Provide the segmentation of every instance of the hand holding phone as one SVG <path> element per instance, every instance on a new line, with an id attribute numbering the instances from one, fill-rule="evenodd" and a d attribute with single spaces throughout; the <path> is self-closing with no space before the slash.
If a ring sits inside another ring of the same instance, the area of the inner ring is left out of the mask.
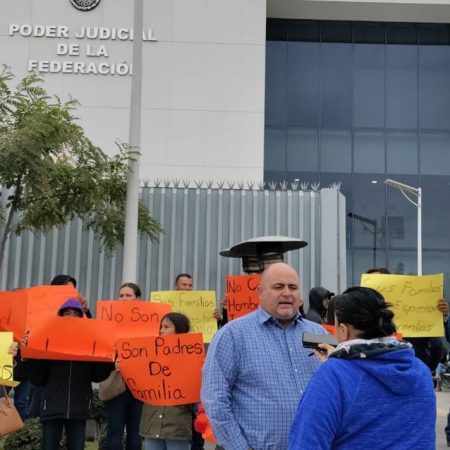
<path id="1" fill-rule="evenodd" d="M 338 343 L 336 337 L 332 335 L 324 334 L 320 334 L 305 332 L 302 337 L 303 347 L 306 348 L 316 349 L 319 350 L 319 344 L 328 344 L 335 347 Z"/>

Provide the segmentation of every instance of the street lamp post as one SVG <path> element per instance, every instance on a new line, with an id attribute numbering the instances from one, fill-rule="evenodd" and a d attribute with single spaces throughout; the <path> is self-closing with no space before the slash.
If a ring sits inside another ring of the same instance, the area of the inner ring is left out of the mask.
<path id="1" fill-rule="evenodd" d="M 386 185 L 399 189 L 408 201 L 409 201 L 417 207 L 417 274 L 422 275 L 422 188 L 415 188 L 410 186 L 391 179 L 386 179 L 385 182 Z M 406 192 L 409 192 L 417 197 L 417 203 L 407 195 Z"/>
<path id="2" fill-rule="evenodd" d="M 373 235 L 373 265 L 374 269 L 377 265 L 376 263 L 377 243 L 377 219 L 371 219 L 367 217 L 349 212 L 347 216 L 358 221 L 362 224 L 363 228 L 371 234 Z M 373 230 L 367 228 L 366 224 L 367 224 L 373 227 Z"/>
<path id="3" fill-rule="evenodd" d="M 133 28 L 134 32 L 133 51 L 132 62 L 133 60 L 133 73 L 131 83 L 130 118 L 129 133 L 129 146 L 134 152 L 128 163 L 128 169 L 127 192 L 125 216 L 124 245 L 123 262 L 123 272 L 122 277 L 124 282 L 133 282 L 137 281 L 137 254 L 138 232 L 139 176 L 140 143 L 141 123 L 141 97 L 142 75 L 142 45 L 143 23 L 143 0 L 134 0 L 134 23 Z"/>

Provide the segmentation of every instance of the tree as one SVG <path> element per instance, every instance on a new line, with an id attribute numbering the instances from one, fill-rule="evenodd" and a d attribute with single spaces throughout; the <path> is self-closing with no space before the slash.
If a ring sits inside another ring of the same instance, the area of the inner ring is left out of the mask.
<path id="1" fill-rule="evenodd" d="M 88 139 L 73 115 L 78 104 L 76 100 L 62 101 L 57 97 L 51 97 L 42 86 L 43 80 L 34 74 L 25 77 L 13 91 L 9 86 L 14 77 L 10 70 L 5 66 L 0 74 L 0 186 L 8 189 L 7 199 L 2 199 L 4 207 L 0 212 L 2 222 L 0 248 L 0 268 L 3 260 L 6 242 L 11 231 L 19 235 L 27 230 L 39 233 L 45 233 L 54 226 L 60 227 L 76 216 L 82 219 L 86 228 L 94 231 L 104 248 L 112 252 L 123 241 L 128 161 L 135 153 L 123 145 L 118 145 L 118 153 L 110 157 Z M 144 205 L 139 203 L 139 232 L 154 241 L 163 230 Z"/>

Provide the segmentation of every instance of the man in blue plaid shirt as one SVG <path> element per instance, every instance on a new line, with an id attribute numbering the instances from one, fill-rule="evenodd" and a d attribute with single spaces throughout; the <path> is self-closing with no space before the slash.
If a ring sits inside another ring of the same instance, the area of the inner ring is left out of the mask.
<path id="1" fill-rule="evenodd" d="M 231 322 L 218 331 L 210 345 L 203 370 L 202 401 L 218 442 L 225 450 L 283 450 L 288 448 L 288 434 L 299 400 L 319 362 L 316 358 L 309 356 L 309 350 L 302 347 L 302 336 L 303 332 L 326 333 L 321 326 L 301 318 L 299 308 L 302 304 L 299 279 L 295 269 L 284 263 L 276 263 L 268 267 L 261 277 L 259 310 Z"/>

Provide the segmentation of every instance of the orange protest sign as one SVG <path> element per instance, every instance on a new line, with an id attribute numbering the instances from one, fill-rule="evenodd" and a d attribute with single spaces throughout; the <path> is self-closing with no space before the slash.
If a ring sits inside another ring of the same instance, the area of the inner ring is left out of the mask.
<path id="1" fill-rule="evenodd" d="M 93 319 L 62 317 L 53 317 L 41 323 L 33 323 L 29 329 L 29 336 L 27 346 L 22 347 L 22 356 L 26 358 L 91 361 L 113 361 L 115 356 L 115 347 L 114 343 L 115 333 L 115 323 Z"/>
<path id="2" fill-rule="evenodd" d="M 26 309 L 27 303 L 23 296 L 18 295 L 17 292 L 5 291 L 0 291 L 0 331 L 12 331 L 17 340 L 21 339 L 25 331 Z"/>
<path id="3" fill-rule="evenodd" d="M 65 285 L 61 286 L 40 286 L 12 291 L 4 291 L 0 292 L 0 331 L 13 331 L 15 339 L 19 340 L 23 337 L 25 330 L 35 321 L 40 323 L 47 318 L 55 317 L 60 307 L 68 298 L 78 296 L 77 291 L 70 285 Z"/>
<path id="4" fill-rule="evenodd" d="M 231 320 L 241 317 L 257 309 L 260 302 L 257 288 L 260 282 L 260 275 L 256 274 L 257 275 L 230 275 L 226 276 L 226 286 L 227 308 L 228 319 Z"/>
<path id="5" fill-rule="evenodd" d="M 100 320 L 115 322 L 117 326 L 116 331 L 117 337 L 158 336 L 162 317 L 171 311 L 171 306 L 167 304 L 160 304 L 141 301 L 125 301 L 113 300 L 111 301 L 101 301 L 97 302 L 97 319 Z"/>
<path id="6" fill-rule="evenodd" d="M 118 339 L 118 348 L 119 368 L 127 385 L 136 399 L 152 405 L 180 405 L 200 402 L 201 371 L 205 355 L 204 346 L 201 333 L 188 333 L 166 336 L 123 338 Z"/>
<path id="7" fill-rule="evenodd" d="M 321 324 L 322 328 L 324 328 L 329 334 L 334 335 L 335 335 L 335 326 L 333 325 Z"/>

